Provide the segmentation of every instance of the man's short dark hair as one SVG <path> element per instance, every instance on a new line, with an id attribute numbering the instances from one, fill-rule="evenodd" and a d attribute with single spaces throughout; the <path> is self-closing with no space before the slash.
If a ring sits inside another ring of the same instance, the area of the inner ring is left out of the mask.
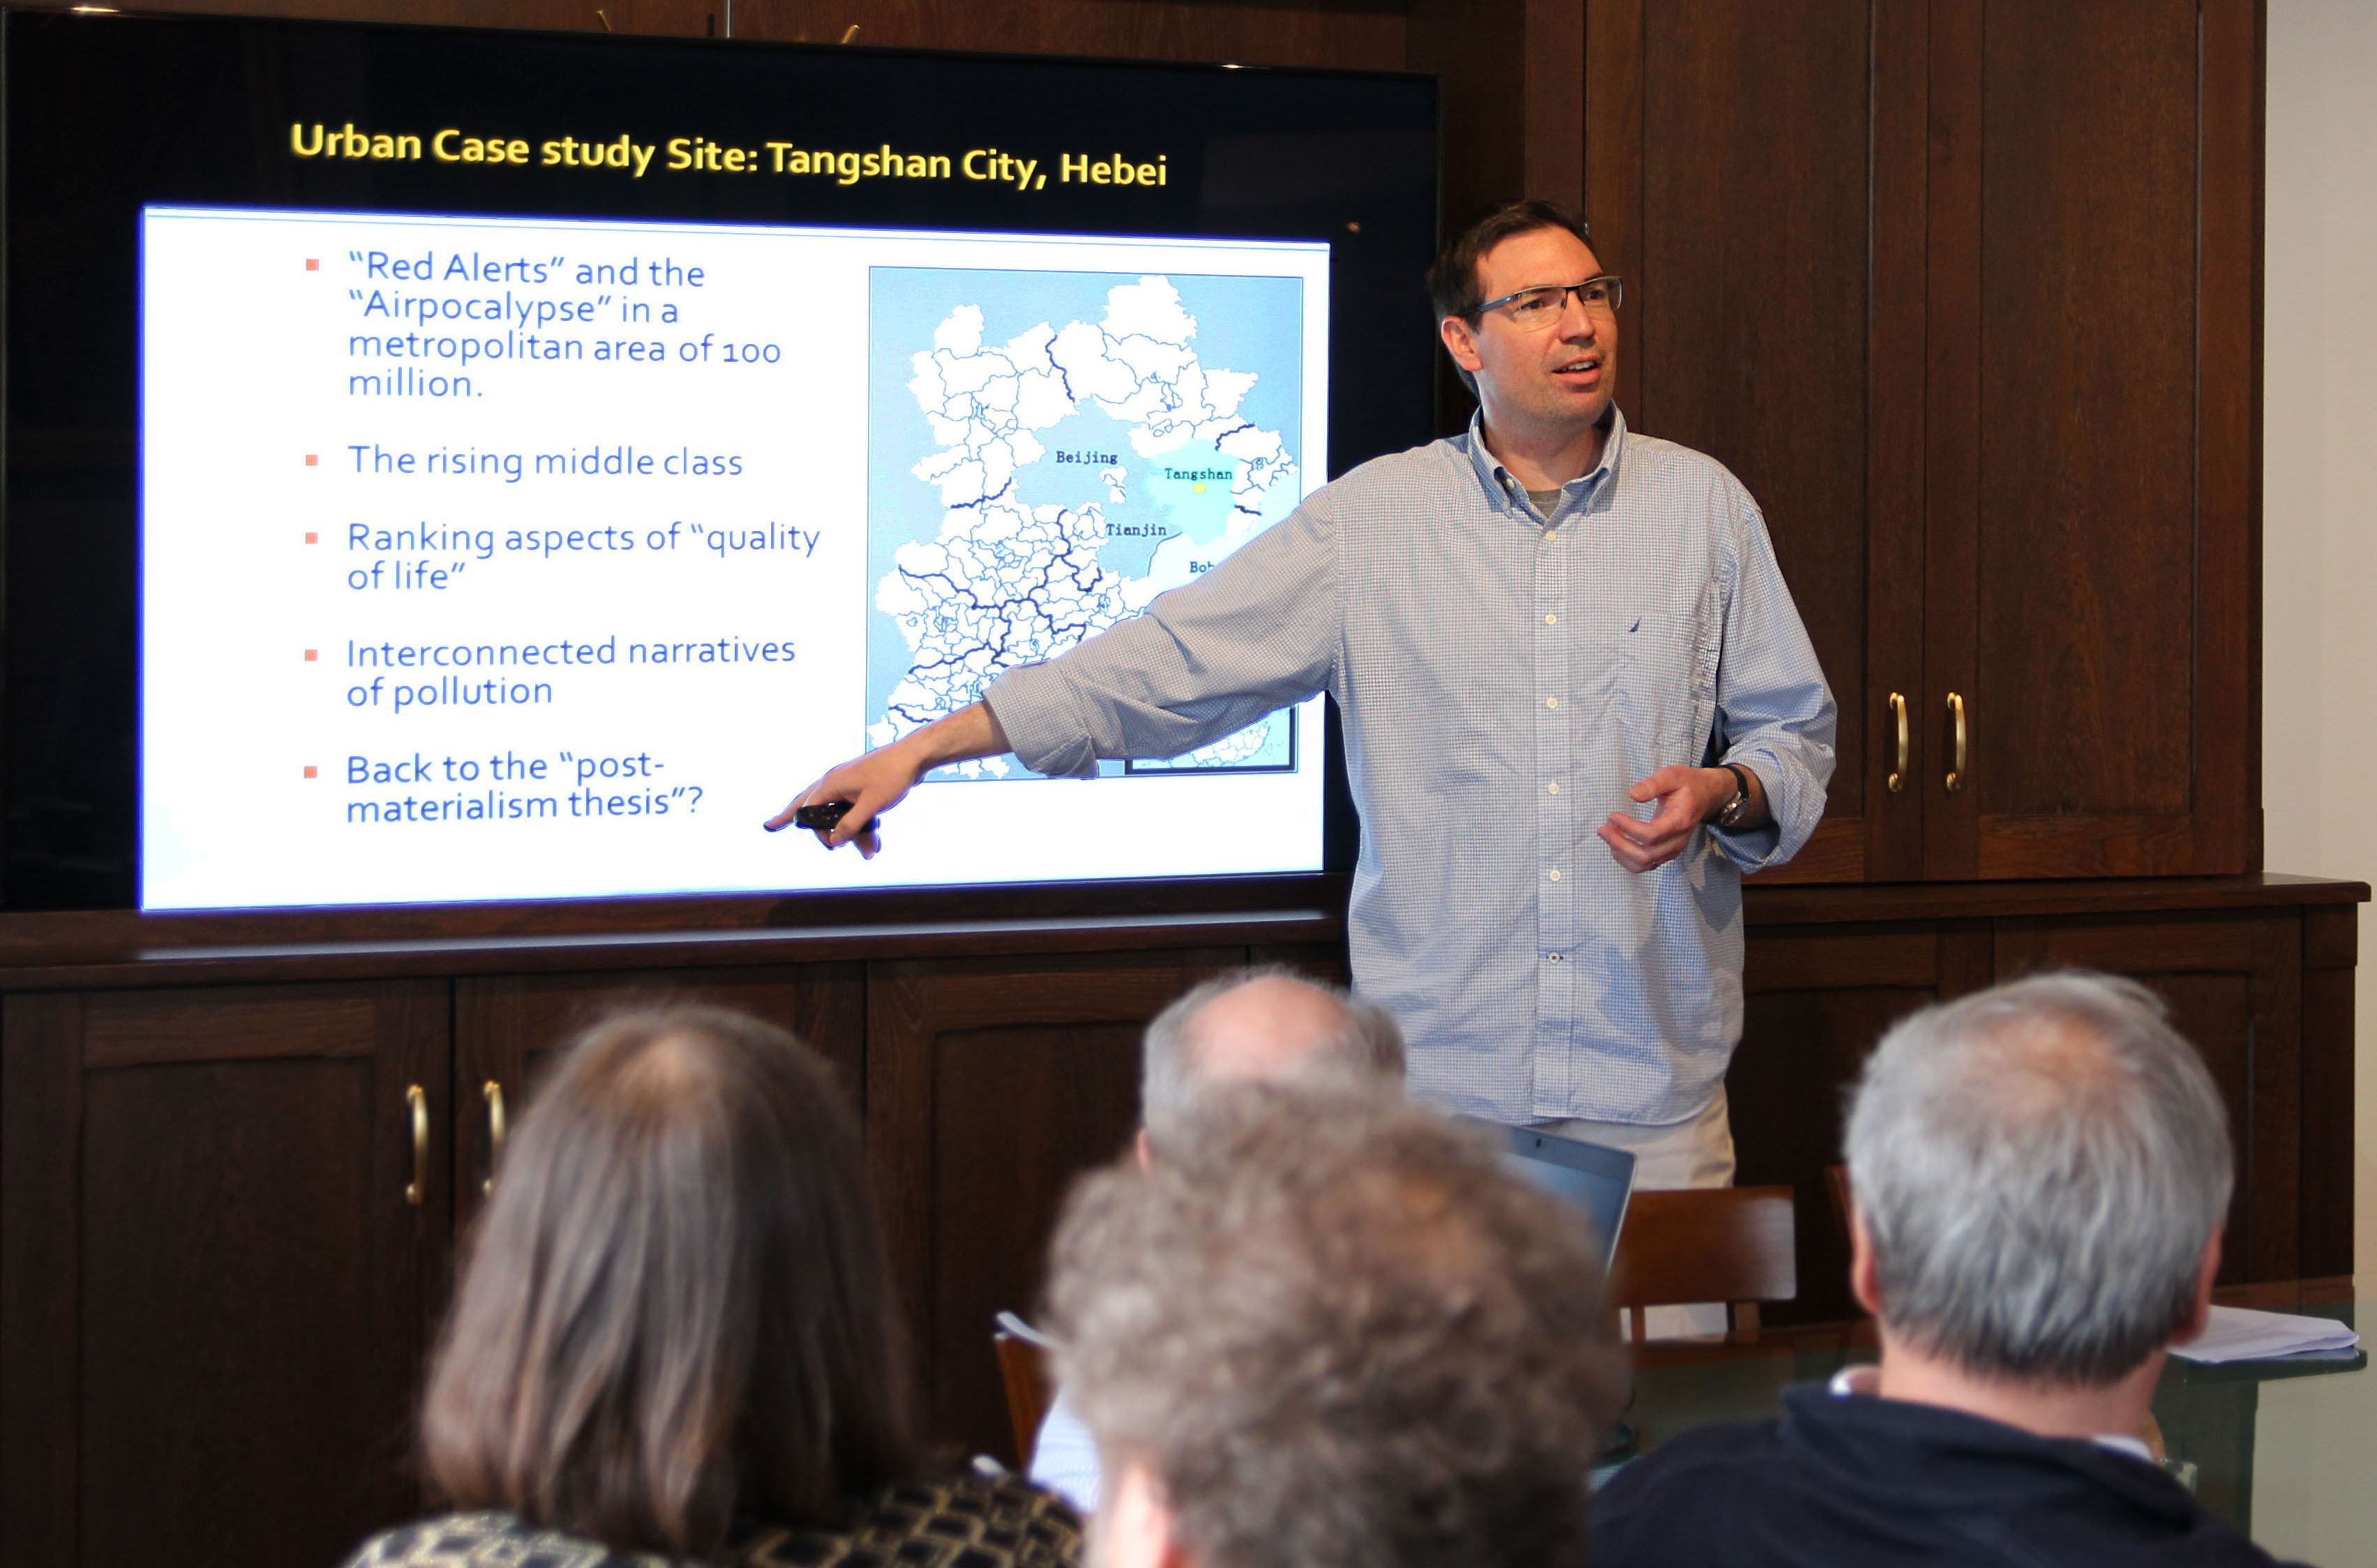
<path id="1" fill-rule="evenodd" d="M 1428 270 L 1427 281 L 1438 322 L 1452 315 L 1473 320 L 1485 299 L 1477 277 L 1479 261 L 1505 240 L 1548 228 L 1563 229 L 1590 247 L 1590 225 L 1583 216 L 1556 201 L 1530 198 L 1499 205 L 1475 220 L 1447 244 Z M 1454 369 L 1474 397 L 1478 392 L 1474 375 L 1455 361 Z"/>
<path id="2" fill-rule="evenodd" d="M 1473 316 L 1485 300 L 1477 278 L 1478 264 L 1486 255 L 1508 239 L 1547 228 L 1563 229 L 1590 247 L 1590 226 L 1583 217 L 1560 203 L 1531 197 L 1500 205 L 1475 220 L 1445 245 L 1429 269 L 1427 281 L 1437 319 Z"/>
<path id="3" fill-rule="evenodd" d="M 1584 1550 L 1588 1470 L 1625 1384 L 1595 1256 L 1573 1211 L 1506 1170 L 1495 1142 L 1380 1091 L 1327 1098 L 1308 1088 L 1249 1082 L 1206 1102 L 1166 1158 L 1143 1173 L 1122 1165 L 1090 1179 L 1073 1193 L 1055 1242 L 1050 1299 L 1063 1385 L 1096 1437 L 1110 1477 L 1134 1463 L 1148 1470 L 1171 1517 L 1174 1540 L 1200 1568 L 1467 1568 L 1479 1563 L 1576 1563 Z"/>

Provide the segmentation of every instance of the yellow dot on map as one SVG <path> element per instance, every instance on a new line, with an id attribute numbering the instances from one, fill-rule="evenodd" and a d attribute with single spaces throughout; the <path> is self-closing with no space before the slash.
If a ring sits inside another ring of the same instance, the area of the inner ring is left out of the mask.
<path id="1" fill-rule="evenodd" d="M 1194 484 L 1194 493 L 1205 493 L 1206 485 L 1200 481 Z"/>

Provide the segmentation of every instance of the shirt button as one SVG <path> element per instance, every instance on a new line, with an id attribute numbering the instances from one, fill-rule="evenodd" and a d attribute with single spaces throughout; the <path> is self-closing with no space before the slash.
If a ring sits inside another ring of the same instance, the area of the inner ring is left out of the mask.
<path id="1" fill-rule="evenodd" d="M 1560 792 L 1560 785 L 1556 781 L 1547 783 L 1547 790 L 1550 794 L 1557 795 Z"/>
<path id="2" fill-rule="evenodd" d="M 1551 868 L 1547 873 L 1548 879 L 1554 882 L 1560 881 L 1561 873 L 1558 868 Z"/>
<path id="3" fill-rule="evenodd" d="M 1563 961 L 1563 956 L 1557 952 L 1547 954 L 1548 961 L 1556 964 Z"/>
<path id="4" fill-rule="evenodd" d="M 1547 708 L 1556 709 L 1559 706 L 1559 699 L 1555 696 L 1546 698 L 1546 705 Z"/>
<path id="5" fill-rule="evenodd" d="M 1547 613 L 1544 618 L 1545 624 L 1548 625 L 1557 624 L 1557 615 L 1554 613 Z"/>

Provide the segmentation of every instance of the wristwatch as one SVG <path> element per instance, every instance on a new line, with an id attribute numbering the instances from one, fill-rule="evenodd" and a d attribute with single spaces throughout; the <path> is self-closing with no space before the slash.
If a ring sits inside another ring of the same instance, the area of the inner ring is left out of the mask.
<path id="1" fill-rule="evenodd" d="M 1721 808 L 1713 820 L 1718 828 L 1730 830 L 1739 826 L 1749 813 L 1752 801 L 1749 773 L 1738 765 L 1723 764 L 1726 770 L 1733 774 L 1737 782 L 1737 794 Z"/>

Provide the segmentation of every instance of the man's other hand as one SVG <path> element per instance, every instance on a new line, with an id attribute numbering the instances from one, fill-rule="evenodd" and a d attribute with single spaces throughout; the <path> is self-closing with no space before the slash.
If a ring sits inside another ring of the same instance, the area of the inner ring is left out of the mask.
<path id="1" fill-rule="evenodd" d="M 1648 872 L 1678 857 L 1688 845 L 1694 830 L 1734 797 L 1738 788 L 1734 775 L 1726 768 L 1662 767 L 1630 789 L 1630 798 L 1638 802 L 1658 802 L 1657 812 L 1646 822 L 1625 813 L 1613 813 L 1597 833 L 1619 864 L 1633 873 Z"/>

